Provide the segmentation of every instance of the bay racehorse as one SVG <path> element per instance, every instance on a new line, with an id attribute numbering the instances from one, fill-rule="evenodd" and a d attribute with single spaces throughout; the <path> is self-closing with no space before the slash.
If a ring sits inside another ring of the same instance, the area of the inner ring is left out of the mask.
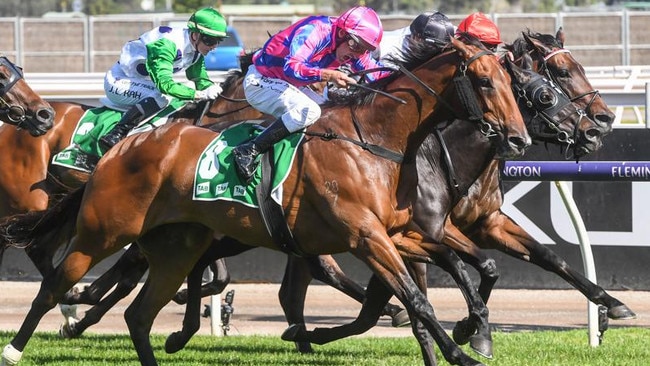
<path id="1" fill-rule="evenodd" d="M 502 250 L 530 261 L 559 274 L 574 285 L 573 277 L 577 279 L 579 289 L 593 301 L 607 305 L 609 316 L 614 319 L 634 317 L 633 312 L 598 286 L 590 282 L 545 247 L 536 242 L 522 229 L 500 211 L 502 197 L 498 176 L 498 164 L 495 160 L 471 189 L 467 197 L 462 198 L 450 218 L 470 233 L 485 228 L 482 235 L 488 235 L 490 240 L 484 241 L 477 240 L 478 245 L 496 242 L 485 247 Z M 570 129 L 560 130 L 541 123 L 530 127 L 536 140 L 564 145 L 572 149 L 574 156 L 580 156 L 598 149 L 604 136 L 611 131 L 612 114 L 586 78 L 583 69 L 563 46 L 564 33 L 560 31 L 556 36 L 527 32 L 510 47 L 519 62 L 524 54 L 530 54 L 535 60 L 535 68 L 562 87 L 578 105 L 597 121 L 599 128 L 586 127 L 578 137 Z M 302 305 L 311 274 L 323 282 L 333 285 L 346 284 L 344 291 L 361 302 L 364 298 L 363 289 L 346 277 L 330 256 L 320 256 L 306 261 L 290 256 L 280 296 L 282 306 L 290 323 L 303 324 Z M 493 260 L 486 256 L 454 226 L 449 221 L 445 227 L 447 243 L 458 250 L 462 257 L 480 271 L 482 279 L 480 289 L 481 296 L 486 301 L 498 276 Z M 116 266 L 111 272 L 103 275 L 109 281 L 101 287 L 99 282 L 70 300 L 74 302 L 96 303 L 106 291 L 97 290 L 103 288 L 108 290 L 127 268 L 138 268 L 131 265 L 133 259 L 126 255 L 123 260 L 128 266 Z M 104 311 L 93 308 L 69 334 L 77 335 L 100 318 Z M 228 276 L 223 271 L 215 276 L 219 281 L 201 289 L 201 297 L 217 293 L 225 287 Z M 185 325 L 192 324 L 191 329 L 175 334 L 180 344 L 198 329 L 199 323 L 197 318 L 192 321 L 184 321 Z M 519 238 L 531 238 L 522 242 L 523 247 L 530 245 L 532 250 L 524 250 L 512 245 Z M 119 286 L 130 289 L 135 286 L 135 281 L 141 277 L 138 273 L 131 282 L 123 281 Z M 225 108 L 243 112 L 251 106 L 240 103 Z M 187 294 L 184 290 L 174 299 L 184 304 Z M 468 328 L 463 332 L 454 332 L 461 342 L 467 337 L 461 334 L 471 332 Z M 128 253 L 138 257 L 137 247 L 131 247 Z M 299 350 L 309 350 L 309 346 L 303 343 L 299 346 Z M 218 262 L 218 268 L 225 269 L 223 262 Z M 507 235 L 514 230 L 523 234 Z M 180 348 L 169 344 L 168 350 Z M 492 223 L 506 222 L 503 226 Z M 422 177 L 423 187 L 428 186 Z M 431 200 L 419 200 L 421 204 Z M 101 303 L 110 301 L 110 297 Z M 224 111 L 220 116 L 228 114 Z"/>
<path id="2" fill-rule="evenodd" d="M 36 137 L 45 134 L 52 126 L 54 116 L 54 112 L 50 105 L 31 89 L 24 79 L 22 69 L 9 60 L 7 57 L 0 55 L 0 121 L 5 124 L 15 126 L 20 130 L 26 130 L 31 136 Z M 5 128 L 14 128 L 16 127 L 2 125 L 0 129 Z M 11 156 L 13 154 L 3 154 Z"/>
<path id="3" fill-rule="evenodd" d="M 520 156 L 530 141 L 510 87 L 510 79 L 496 59 L 479 46 L 452 39 L 453 51 L 412 64 L 412 74 L 405 72 L 383 81 L 385 91 L 407 102 L 403 104 L 384 96 L 376 96 L 356 105 L 327 108 L 310 134 L 334 131 L 337 135 L 362 141 L 405 156 L 401 163 L 374 155 L 347 140 L 326 141 L 321 138 L 307 137 L 298 147 L 297 156 L 283 185 L 283 207 L 287 222 L 302 252 L 313 255 L 348 251 L 363 261 L 406 307 L 412 319 L 418 319 L 433 336 L 446 359 L 453 364 L 470 365 L 481 364 L 463 353 L 438 324 L 430 304 L 410 275 L 402 257 L 427 261 L 421 249 L 422 233 L 412 224 L 410 212 L 416 184 L 415 151 L 438 120 L 445 119 L 453 111 L 468 111 L 451 93 L 461 92 L 464 84 L 464 96 L 476 95 L 479 99 L 470 111 L 481 111 L 480 124 L 490 136 L 500 157 Z M 276 249 L 256 209 L 230 201 L 192 201 L 192 177 L 196 169 L 196 161 L 203 150 L 218 134 L 185 124 L 168 124 L 156 130 L 126 138 L 103 157 L 89 182 L 46 211 L 20 215 L 6 221 L 2 231 L 5 240 L 36 246 L 52 239 L 62 243 L 71 238 L 71 248 L 60 265 L 46 276 L 21 329 L 3 352 L 3 359 L 17 361 L 40 320 L 93 265 L 135 240 L 149 261 L 150 271 L 142 291 L 124 314 L 142 365 L 156 364 L 149 340 L 151 324 L 160 309 L 174 294 L 203 251 L 210 245 L 215 231 L 248 244 Z M 455 76 L 467 78 L 458 85 L 452 82 Z"/>

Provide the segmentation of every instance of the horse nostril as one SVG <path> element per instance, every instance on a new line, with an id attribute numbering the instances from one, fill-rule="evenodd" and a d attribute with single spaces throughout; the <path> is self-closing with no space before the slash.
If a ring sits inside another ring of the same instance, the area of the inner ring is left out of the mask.
<path id="1" fill-rule="evenodd" d="M 53 109 L 49 108 L 42 108 L 37 111 L 37 116 L 41 121 L 45 122 L 50 123 L 53 121 L 55 113 Z"/>
<path id="2" fill-rule="evenodd" d="M 595 128 L 592 128 L 585 131 L 585 134 L 589 140 L 590 139 L 600 138 L 602 134 L 600 130 Z"/>
<path id="3" fill-rule="evenodd" d="M 517 136 L 513 136 L 508 138 L 508 141 L 511 146 L 514 146 L 521 150 L 522 150 L 529 146 L 531 144 L 530 143 L 529 139 L 525 139 L 521 137 Z"/>

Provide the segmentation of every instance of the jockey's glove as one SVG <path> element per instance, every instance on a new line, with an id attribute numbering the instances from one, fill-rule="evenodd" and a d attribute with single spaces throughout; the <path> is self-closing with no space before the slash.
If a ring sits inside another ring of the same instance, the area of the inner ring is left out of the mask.
<path id="1" fill-rule="evenodd" d="M 223 89 L 218 84 L 214 84 L 209 87 L 203 90 L 197 90 L 195 93 L 195 99 L 200 100 L 211 100 L 215 99 L 222 93 Z"/>

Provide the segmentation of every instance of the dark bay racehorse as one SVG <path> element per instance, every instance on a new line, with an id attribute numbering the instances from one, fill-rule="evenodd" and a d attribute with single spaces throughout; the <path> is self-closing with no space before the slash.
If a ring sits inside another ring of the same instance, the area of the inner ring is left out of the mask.
<path id="1" fill-rule="evenodd" d="M 503 157 L 519 156 L 528 144 L 529 138 L 512 94 L 509 78 L 494 57 L 486 57 L 479 47 L 452 40 L 454 50 L 413 68 L 413 73 L 422 83 L 403 75 L 388 79 L 384 90 L 406 101 L 405 106 L 383 96 L 374 97 L 368 104 L 326 109 L 314 130 L 318 132 L 335 131 L 338 136 L 362 137 L 365 141 L 405 155 L 402 164 L 373 155 L 346 141 L 308 138 L 299 146 L 297 158 L 284 185 L 283 207 L 287 220 L 302 251 L 311 254 L 350 252 L 366 263 L 407 308 L 412 319 L 418 319 L 433 336 L 447 360 L 454 364 L 471 365 L 479 363 L 465 355 L 448 337 L 437 322 L 430 304 L 409 274 L 401 256 L 427 261 L 421 250 L 423 237 L 410 221 L 410 211 L 415 185 L 414 152 L 433 126 L 432 116 L 443 119 L 450 115 L 447 108 L 437 108 L 443 99 L 455 110 L 465 110 L 451 94 L 459 87 L 449 86 L 454 75 L 465 76 L 480 101 L 483 127 L 489 126 L 496 152 Z M 2 232 L 34 246 L 53 239 L 55 232 L 59 243 L 74 235 L 71 249 L 56 270 L 47 275 L 21 329 L 3 353 L 3 357 L 18 359 L 40 320 L 94 264 L 136 239 L 150 264 L 150 272 L 144 287 L 125 315 L 135 347 L 143 364 L 156 364 L 147 335 L 157 312 L 172 296 L 201 254 L 212 242 L 213 230 L 246 243 L 275 248 L 256 210 L 230 201 L 200 202 L 191 200 L 194 163 L 204 148 L 216 135 L 204 129 L 183 124 L 169 124 L 161 128 L 125 139 L 104 157 L 87 184 L 47 211 L 22 215 L 8 221 Z M 355 162 L 341 167 L 335 162 Z M 353 113 L 357 128 L 350 121 Z M 439 96 L 429 95 L 429 88 Z"/>
<path id="2" fill-rule="evenodd" d="M 0 55 L 0 121 L 6 124 L 15 126 L 20 130 L 24 129 L 33 137 L 41 136 L 49 130 L 52 126 L 54 116 L 54 112 L 50 105 L 31 89 L 24 79 L 22 69 L 10 61 L 7 57 Z M 10 126 L 0 126 L 0 129 L 15 128 Z M 3 154 L 11 157 L 12 154 Z"/>

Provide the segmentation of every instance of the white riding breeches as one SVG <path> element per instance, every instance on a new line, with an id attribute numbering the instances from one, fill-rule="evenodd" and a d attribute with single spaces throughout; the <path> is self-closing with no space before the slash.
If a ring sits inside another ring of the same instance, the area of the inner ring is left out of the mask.
<path id="1" fill-rule="evenodd" d="M 263 76 L 259 73 L 254 65 L 251 65 L 243 81 L 243 85 L 246 98 L 253 107 L 262 112 L 273 116 L 277 118 L 281 118 L 288 131 L 293 132 L 301 130 L 314 123 L 321 116 L 321 110 L 319 103 L 326 101 L 323 97 L 306 86 L 300 88 L 292 85 L 282 79 L 270 78 Z"/>
<path id="2" fill-rule="evenodd" d="M 117 106 L 126 109 L 144 99 L 150 97 L 154 98 L 156 102 L 161 109 L 168 105 L 169 101 L 168 97 L 161 93 L 150 79 L 128 77 L 123 71 L 118 62 L 106 73 L 104 80 L 104 89 L 108 99 Z"/>

